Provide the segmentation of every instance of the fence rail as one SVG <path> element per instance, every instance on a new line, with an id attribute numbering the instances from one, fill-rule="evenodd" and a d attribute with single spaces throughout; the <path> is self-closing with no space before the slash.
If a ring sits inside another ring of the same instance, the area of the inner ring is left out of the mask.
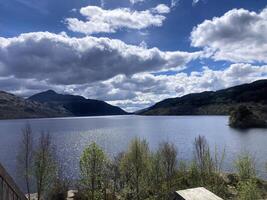
<path id="1" fill-rule="evenodd" d="M 7 172 L 1 164 L 0 165 L 0 200 L 27 200 L 27 198 L 25 196 L 18 187 L 12 178 Z"/>

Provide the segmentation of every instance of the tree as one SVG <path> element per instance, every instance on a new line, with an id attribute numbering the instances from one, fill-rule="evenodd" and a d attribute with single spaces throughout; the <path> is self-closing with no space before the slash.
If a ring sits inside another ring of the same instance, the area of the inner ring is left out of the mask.
<path id="1" fill-rule="evenodd" d="M 110 172 L 112 185 L 112 189 L 113 197 L 115 197 L 117 192 L 118 192 L 122 189 L 124 185 L 121 172 L 120 169 L 120 164 L 122 160 L 123 156 L 124 158 L 124 153 L 122 152 L 120 153 L 114 157 L 111 163 L 110 168 Z"/>
<path id="2" fill-rule="evenodd" d="M 206 174 L 210 174 L 214 171 L 214 167 L 213 162 L 210 151 L 209 145 L 205 137 L 203 136 L 197 136 L 199 137 L 195 138 L 194 147 L 194 152 L 195 160 L 199 170 L 202 175 Z"/>
<path id="3" fill-rule="evenodd" d="M 121 170 L 125 177 L 126 177 L 126 182 L 127 190 L 126 198 L 139 200 L 144 199 L 147 197 L 148 184 L 149 164 L 150 153 L 149 149 L 148 144 L 145 140 L 141 140 L 138 138 L 136 138 L 130 143 L 128 151 L 125 154 L 122 160 L 121 165 Z"/>
<path id="4" fill-rule="evenodd" d="M 159 150 L 161 157 L 163 167 L 163 171 L 165 179 L 165 181 L 167 185 L 167 193 L 169 193 L 171 189 L 171 184 L 175 174 L 177 167 L 177 151 L 174 145 L 167 142 L 160 144 L 160 146 L 161 146 Z"/>
<path id="5" fill-rule="evenodd" d="M 216 145 L 215 148 L 214 155 L 211 153 L 209 145 L 205 137 L 203 136 L 199 136 L 195 139 L 194 146 L 194 155 L 195 157 L 193 163 L 191 167 L 192 182 L 193 184 L 197 184 L 197 186 L 204 186 L 208 188 L 210 190 L 218 195 L 223 196 L 225 196 L 225 192 L 227 189 L 227 187 L 224 181 L 220 175 L 221 170 L 225 155 L 225 148 L 223 151 L 222 156 L 219 156 Z"/>
<path id="6" fill-rule="evenodd" d="M 102 196 L 101 191 L 103 188 L 104 169 L 107 162 L 105 153 L 103 151 L 96 143 L 93 143 L 90 145 L 84 150 L 80 160 L 81 180 L 81 182 L 85 190 L 89 190 L 90 192 L 87 196 L 88 198 L 93 200 L 98 199 L 103 199 Z"/>
<path id="7" fill-rule="evenodd" d="M 69 190 L 70 180 L 66 177 L 65 177 L 63 172 L 65 171 L 63 164 L 62 166 L 62 161 L 61 159 L 57 157 L 56 162 L 56 172 L 55 170 L 56 175 L 52 181 L 52 185 L 50 190 L 49 190 L 47 195 L 47 199 L 52 200 L 64 200 L 67 198 L 68 188 Z"/>
<path id="8" fill-rule="evenodd" d="M 164 198 L 162 194 L 163 192 L 164 173 L 163 163 L 162 160 L 162 156 L 159 150 L 153 153 L 152 152 L 151 161 L 151 167 L 150 178 L 151 184 L 150 182 L 151 187 L 151 191 L 155 199 L 160 199 Z"/>
<path id="9" fill-rule="evenodd" d="M 18 169 L 25 181 L 26 185 L 28 199 L 30 200 L 31 186 L 30 188 L 31 183 L 33 162 L 33 135 L 31 127 L 29 123 L 28 122 L 22 130 L 22 136 L 21 141 L 19 147 L 19 152 L 17 158 Z"/>
<path id="10" fill-rule="evenodd" d="M 56 174 L 56 164 L 55 151 L 55 147 L 52 143 L 52 139 L 50 134 L 42 132 L 37 146 L 35 151 L 34 152 L 34 174 L 36 182 L 37 192 L 37 199 L 39 200 L 44 197 L 44 192 L 49 189 L 49 186 L 54 179 Z"/>

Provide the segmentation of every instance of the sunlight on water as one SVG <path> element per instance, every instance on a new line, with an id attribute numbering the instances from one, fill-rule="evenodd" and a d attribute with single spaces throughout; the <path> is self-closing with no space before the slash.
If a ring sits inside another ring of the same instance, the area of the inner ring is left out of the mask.
<path id="1" fill-rule="evenodd" d="M 35 141 L 42 130 L 50 132 L 55 141 L 57 148 L 58 156 L 62 162 L 65 175 L 74 179 L 79 177 L 79 158 L 84 148 L 91 143 L 95 142 L 101 146 L 110 158 L 120 152 L 125 150 L 132 138 L 139 137 L 148 141 L 151 149 L 155 150 L 161 142 L 168 141 L 175 144 L 179 153 L 178 157 L 188 161 L 192 159 L 193 153 L 192 151 L 194 138 L 200 135 L 204 135 L 207 139 L 212 149 L 216 146 L 221 153 L 225 147 L 226 155 L 224 166 L 224 171 L 232 171 L 234 161 L 240 153 L 246 151 L 255 156 L 257 163 L 257 168 L 260 176 L 266 178 L 265 167 L 267 151 L 266 145 L 267 141 L 267 131 L 264 129 L 253 129 L 241 132 L 237 130 L 232 129 L 227 125 L 228 121 L 227 117 L 221 116 L 167 116 L 163 117 L 143 116 L 111 116 L 107 117 L 94 117 L 72 118 L 46 119 L 20 120 L 8 120 L 0 121 L 0 138 L 0 160 L 16 180 L 16 160 L 17 148 L 21 135 L 21 129 L 27 121 L 31 124 L 32 128 L 35 133 Z"/>

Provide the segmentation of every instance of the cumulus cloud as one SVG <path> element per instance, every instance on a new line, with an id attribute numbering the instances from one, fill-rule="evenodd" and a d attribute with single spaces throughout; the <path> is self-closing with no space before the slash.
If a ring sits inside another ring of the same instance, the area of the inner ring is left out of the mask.
<path id="1" fill-rule="evenodd" d="M 5 77 L 0 77 L 0 81 L 1 89 L 9 91 L 19 95 L 26 96 L 48 89 L 53 89 L 61 93 L 68 93 L 82 95 L 88 98 L 104 100 L 114 105 L 117 105 L 129 111 L 133 111 L 150 106 L 159 101 L 167 98 L 180 96 L 191 93 L 206 91 L 213 91 L 240 84 L 251 82 L 260 79 L 267 79 L 267 65 L 259 66 L 242 63 L 238 63 L 236 64 L 232 64 L 228 67 L 222 70 L 213 70 L 207 67 L 203 67 L 202 71 L 194 71 L 189 74 L 182 72 L 171 75 L 157 75 L 145 72 L 139 73 L 129 76 L 120 74 L 104 81 L 100 81 L 89 83 L 67 85 L 61 84 L 53 84 L 45 80 L 38 80 L 34 78 L 28 79 L 18 78 L 13 76 Z"/>
<path id="2" fill-rule="evenodd" d="M 67 25 L 69 30 L 89 35 L 99 33 L 113 33 L 122 28 L 133 29 L 141 30 L 153 26 L 158 26 L 156 27 L 162 26 L 163 22 L 166 18 L 163 14 L 170 12 L 169 7 L 163 4 L 161 4 L 156 7 L 152 9 L 141 11 L 135 11 L 128 8 L 119 8 L 111 10 L 106 10 L 100 7 L 94 6 L 90 6 L 84 7 L 80 9 L 80 14 L 87 19 L 85 21 L 75 18 L 66 18 L 65 21 Z"/>
<path id="3" fill-rule="evenodd" d="M 120 75 L 102 83 L 102 88 L 108 87 L 107 91 L 112 91 L 112 88 L 116 88 L 116 93 L 112 96 L 112 100 L 106 97 L 108 102 L 122 107 L 130 111 L 150 106 L 157 102 L 166 98 L 175 97 L 197 92 L 209 91 L 213 91 L 261 79 L 267 78 L 267 65 L 263 66 L 254 66 L 250 64 L 239 63 L 230 65 L 229 67 L 223 70 L 213 70 L 207 67 L 203 67 L 203 70 L 199 72 L 191 72 L 190 74 L 182 73 L 181 72 L 171 76 L 163 75 L 158 76 L 146 73 L 136 74 L 130 77 Z M 116 98 L 116 94 L 119 96 L 122 92 L 124 96 L 123 98 Z M 87 90 L 94 91 L 90 86 Z M 108 92 L 106 96 L 111 96 Z"/>
<path id="4" fill-rule="evenodd" d="M 234 9 L 229 11 L 220 17 L 215 17 L 211 20 L 206 20 L 193 29 L 191 36 L 191 42 L 192 46 L 197 47 L 202 47 L 206 48 L 208 52 L 213 52 L 213 58 L 216 60 L 226 60 L 234 62 L 247 62 L 251 63 L 258 62 L 267 63 L 267 7 L 258 13 L 253 12 L 243 9 Z"/>
<path id="5" fill-rule="evenodd" d="M 213 70 L 207 67 L 203 67 L 202 71 L 194 71 L 189 74 L 181 72 L 173 75 L 156 75 L 148 73 L 139 73 L 131 76 L 119 75 L 105 81 L 70 87 L 64 91 L 86 96 L 90 98 L 102 99 L 114 105 L 117 105 L 129 111 L 133 111 L 150 106 L 157 102 L 167 98 L 185 95 L 191 93 L 207 91 L 213 91 L 229 87 L 240 84 L 251 82 L 260 79 L 267 78 L 267 65 L 261 66 L 256 66 L 249 64 L 240 63 L 236 64 L 233 64 L 223 70 Z"/>
<path id="6" fill-rule="evenodd" d="M 7 38 L 0 37 L 0 77 L 13 76 L 17 78 L 34 78 L 41 81 L 46 81 L 47 83 L 68 85 L 75 84 L 81 84 L 104 80 L 111 78 L 119 74 L 123 74 L 127 76 L 146 71 L 157 71 L 163 69 L 169 69 L 173 68 L 180 70 L 184 68 L 185 64 L 198 57 L 201 52 L 190 53 L 177 51 L 169 52 L 161 51 L 157 48 L 145 48 L 141 46 L 128 45 L 119 40 L 106 38 L 86 37 L 80 38 L 70 37 L 65 34 L 55 34 L 47 32 L 36 32 L 32 33 L 22 34 L 17 37 Z"/>

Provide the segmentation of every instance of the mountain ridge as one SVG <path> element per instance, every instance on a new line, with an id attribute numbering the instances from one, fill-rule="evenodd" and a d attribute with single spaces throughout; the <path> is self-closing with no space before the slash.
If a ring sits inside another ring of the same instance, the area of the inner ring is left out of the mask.
<path id="1" fill-rule="evenodd" d="M 59 117 L 63 117 L 72 116 L 72 114 L 68 111 L 62 107 L 58 106 L 59 107 L 51 107 L 47 105 L 37 102 L 30 100 L 25 99 L 21 97 L 16 96 L 13 94 L 4 91 L 0 91 L 0 119 L 11 119 L 32 118 L 44 118 Z"/>
<path id="2" fill-rule="evenodd" d="M 139 114 L 144 115 L 229 115 L 232 109 L 239 105 L 245 104 L 257 112 L 263 114 L 266 118 L 267 114 L 267 80 L 259 80 L 254 82 L 240 85 L 216 91 L 204 91 L 206 92 L 188 94 L 181 97 L 170 98 L 159 102 L 139 113 Z"/>
<path id="3" fill-rule="evenodd" d="M 52 90 L 48 90 L 31 96 L 28 99 L 47 104 L 51 106 L 61 106 L 63 107 L 75 116 L 89 116 L 110 115 L 123 115 L 128 114 L 127 112 L 120 108 L 116 106 L 111 105 L 105 102 L 100 100 L 90 99 L 86 99 L 85 97 L 77 95 L 65 94 L 59 94 Z"/>

